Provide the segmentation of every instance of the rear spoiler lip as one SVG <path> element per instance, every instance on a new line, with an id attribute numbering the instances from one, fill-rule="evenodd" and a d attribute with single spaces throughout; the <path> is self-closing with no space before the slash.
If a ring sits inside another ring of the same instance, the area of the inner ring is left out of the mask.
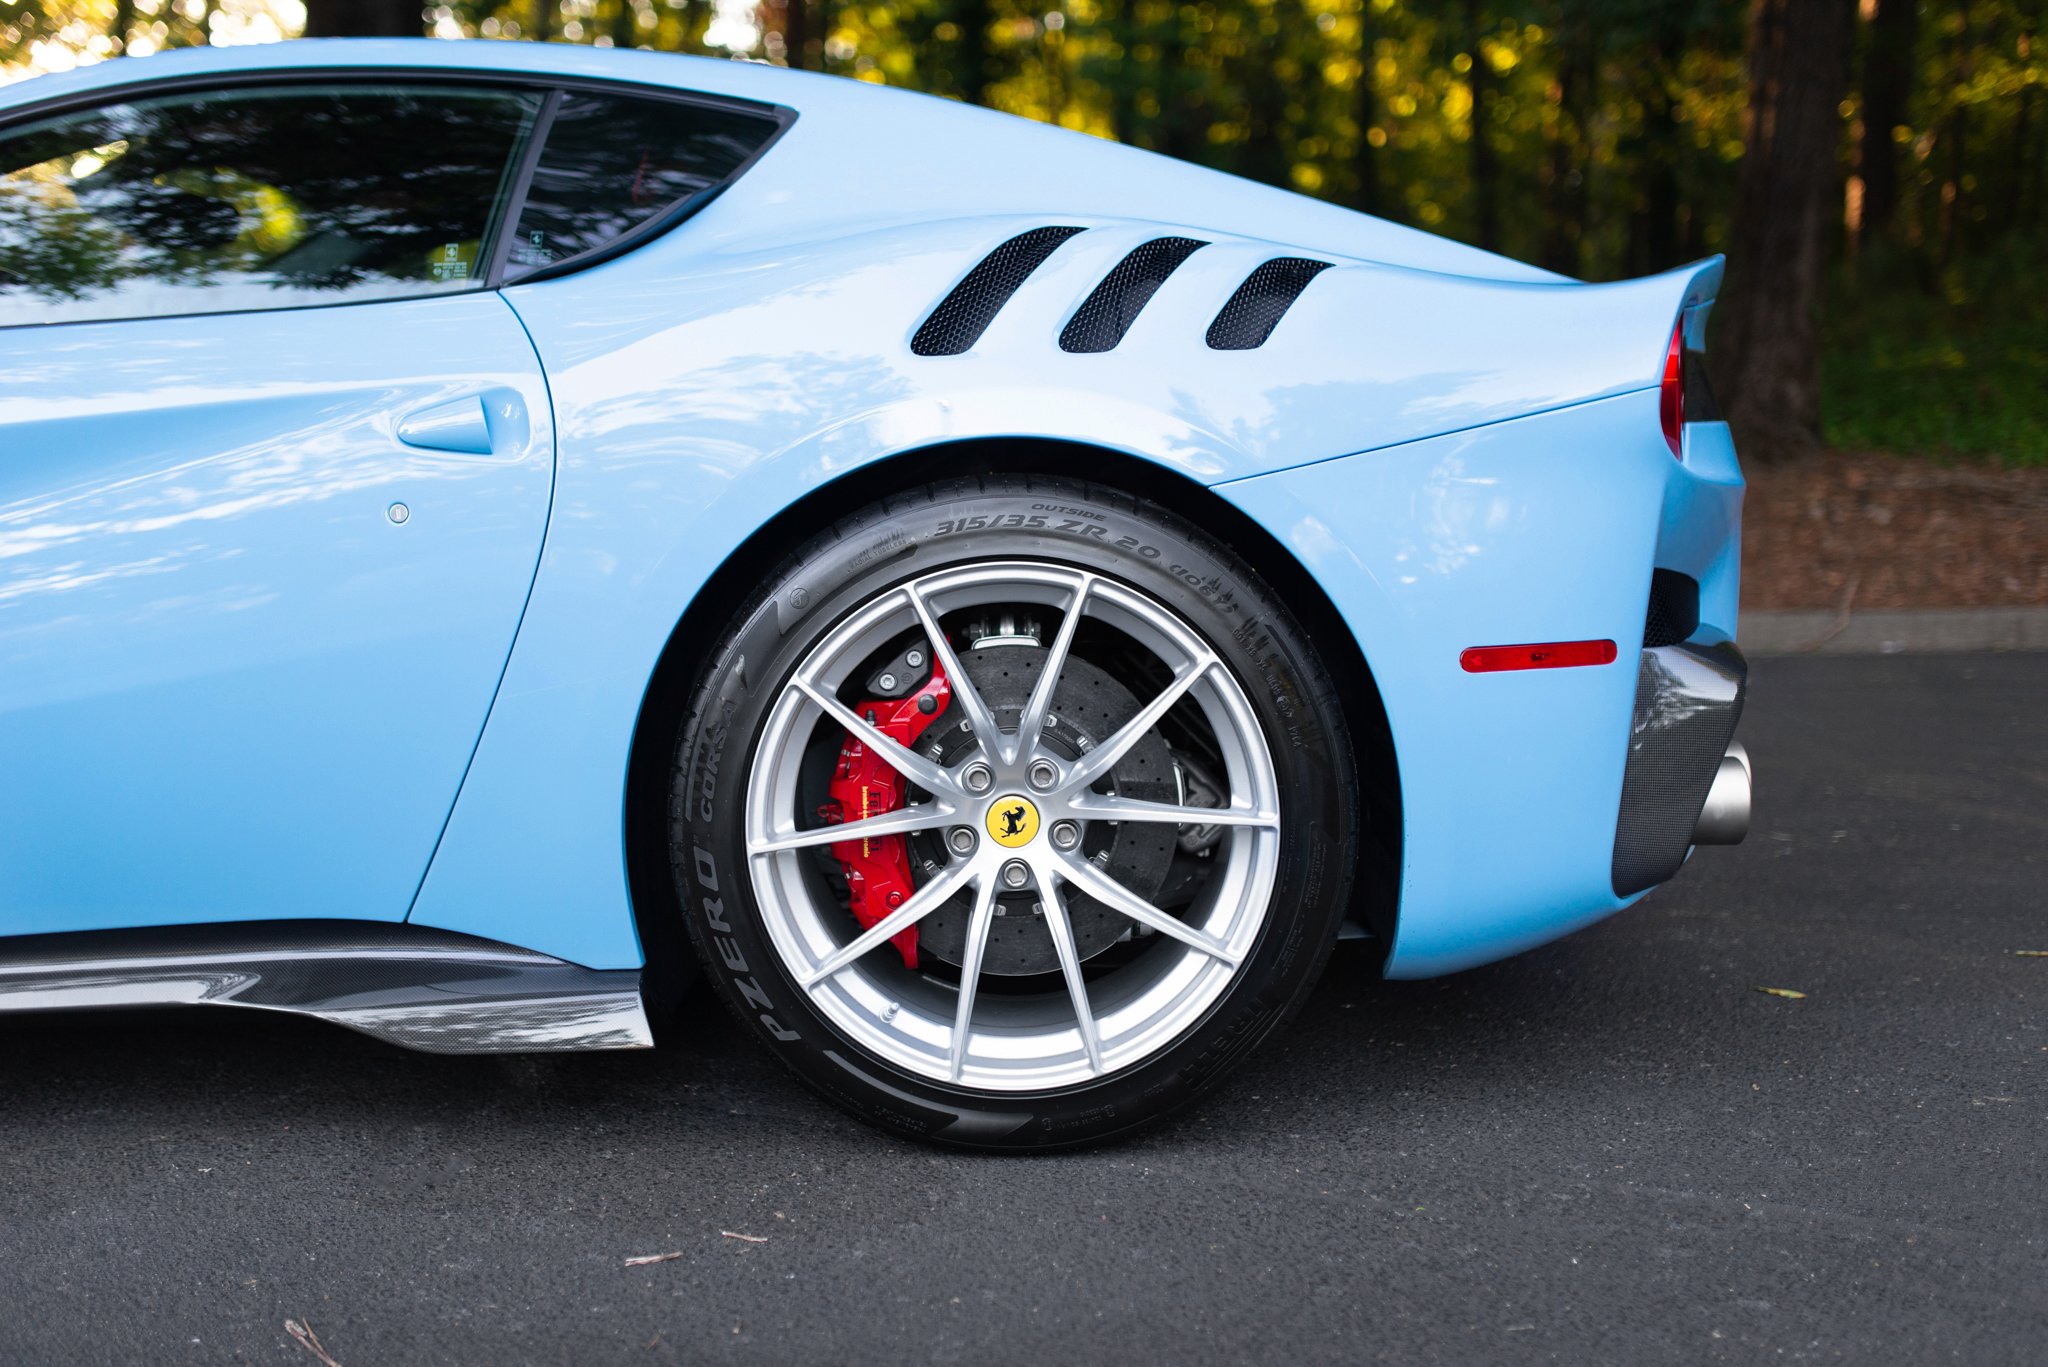
<path id="1" fill-rule="evenodd" d="M 1555 297 L 1568 299 L 1575 290 L 1598 296 L 1615 308 L 1614 324 L 1632 331 L 1641 329 L 1643 367 L 1636 385 L 1655 389 L 1661 382 L 1665 360 L 1674 328 L 1682 330 L 1685 351 L 1703 351 L 1707 321 L 1725 274 L 1725 257 L 1716 255 L 1666 271 L 1625 280 L 1562 286 L 1521 287 L 1555 291 Z M 1586 398 L 1601 397 L 1590 392 Z"/>
<path id="2" fill-rule="evenodd" d="M 1670 274 L 1686 274 L 1688 278 L 1678 309 L 1678 326 L 1683 329 L 1685 351 L 1704 353 L 1707 322 L 1725 273 L 1725 256 L 1716 255 L 1680 268 Z"/>
<path id="3" fill-rule="evenodd" d="M 1704 304 L 1711 304 L 1716 297 L 1725 272 L 1725 256 L 1717 254 L 1664 273 L 1671 277 L 1687 276 L 1687 286 L 1681 307 L 1688 310 Z"/>

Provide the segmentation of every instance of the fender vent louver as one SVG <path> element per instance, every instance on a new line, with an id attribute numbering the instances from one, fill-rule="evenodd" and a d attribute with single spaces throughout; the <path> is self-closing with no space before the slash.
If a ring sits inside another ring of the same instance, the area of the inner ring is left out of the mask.
<path id="1" fill-rule="evenodd" d="M 1282 317 L 1310 282 L 1333 263 L 1300 258 L 1276 258 L 1259 265 L 1243 282 L 1215 318 L 1207 333 L 1207 344 L 1211 349 L 1230 350 L 1256 349 L 1266 341 Z"/>
<path id="2" fill-rule="evenodd" d="M 913 336 L 911 348 L 919 356 L 959 355 L 974 344 L 1007 301 L 1041 263 L 1064 241 L 1084 230 L 1075 226 L 1050 226 L 1030 230 L 1005 241 L 977 264 L 933 310 Z"/>
<path id="3" fill-rule="evenodd" d="M 1170 274 L 1195 251 L 1206 245 L 1205 241 L 1175 237 L 1152 239 L 1133 250 L 1098 284 L 1064 328 L 1059 339 L 1062 350 L 1072 353 L 1096 353 L 1109 351 L 1119 343 L 1146 303 Z"/>

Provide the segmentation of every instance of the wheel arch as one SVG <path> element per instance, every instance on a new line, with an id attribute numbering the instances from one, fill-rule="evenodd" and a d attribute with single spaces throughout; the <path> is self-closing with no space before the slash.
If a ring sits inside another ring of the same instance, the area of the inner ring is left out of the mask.
<path id="1" fill-rule="evenodd" d="M 1003 437 L 937 443 L 872 461 L 804 495 L 748 536 L 699 587 L 660 652 L 642 700 L 630 750 L 625 801 L 627 874 L 634 919 L 646 959 L 645 988 L 655 1006 L 677 999 L 694 970 L 668 865 L 667 813 L 673 746 L 697 674 L 737 603 L 749 600 L 791 547 L 825 531 L 848 511 L 895 493 L 940 480 L 999 474 L 1066 478 L 1152 501 L 1226 542 L 1272 585 L 1310 634 L 1341 689 L 1365 811 L 1365 840 L 1349 919 L 1363 924 L 1384 949 L 1392 945 L 1397 911 L 1403 838 L 1399 775 L 1387 713 L 1365 653 L 1327 593 L 1290 550 L 1248 514 L 1180 471 L 1114 449 L 1056 439 Z"/>

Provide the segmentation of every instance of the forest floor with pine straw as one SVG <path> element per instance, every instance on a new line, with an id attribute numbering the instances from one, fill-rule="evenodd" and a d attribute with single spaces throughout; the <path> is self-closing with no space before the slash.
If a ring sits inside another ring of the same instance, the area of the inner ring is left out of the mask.
<path id="1" fill-rule="evenodd" d="M 1873 608 L 1980 607 L 2048 604 L 2048 466 L 2009 468 L 1987 463 L 1941 463 L 1883 455 L 1832 452 L 1784 464 L 1746 463 L 1742 597 L 1746 609 L 1829 608 L 1844 612 Z"/>

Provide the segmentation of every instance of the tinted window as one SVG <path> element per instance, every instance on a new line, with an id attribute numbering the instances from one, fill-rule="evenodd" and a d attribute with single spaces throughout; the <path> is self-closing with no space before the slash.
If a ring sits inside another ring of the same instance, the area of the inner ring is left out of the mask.
<path id="1" fill-rule="evenodd" d="M 503 202 L 516 152 L 541 103 L 539 94 L 344 85 L 170 96 L 55 118 L 0 135 L 0 325 L 271 308 L 410 296 L 478 287 L 494 208 Z"/>
<path id="2" fill-rule="evenodd" d="M 777 131 L 776 122 L 758 115 L 675 102 L 569 92 L 558 106 L 510 249 L 512 274 L 545 266 L 602 245 L 671 210 L 680 211 L 724 182 Z"/>

